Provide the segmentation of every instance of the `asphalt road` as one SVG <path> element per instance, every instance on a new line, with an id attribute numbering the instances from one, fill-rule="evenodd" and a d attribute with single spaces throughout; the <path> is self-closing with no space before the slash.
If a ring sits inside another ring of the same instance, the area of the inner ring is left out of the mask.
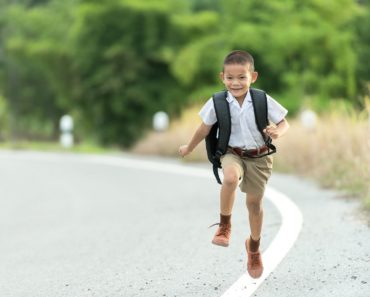
<path id="1" fill-rule="evenodd" d="M 106 162 L 95 162 L 88 156 L 65 154 L 47 154 L 0 151 L 0 297 L 105 296 L 109 297 L 204 296 L 220 296 L 246 271 L 244 240 L 249 233 L 243 195 L 239 194 L 234 210 L 232 240 L 229 248 L 216 247 L 210 243 L 215 230 L 206 227 L 218 221 L 218 187 L 213 179 L 179 175 L 128 166 L 114 166 L 114 158 Z M 338 193 L 320 189 L 312 183 L 293 177 L 274 173 L 270 185 L 288 195 L 299 207 L 303 215 L 304 223 L 300 236 L 289 254 L 253 295 L 261 297 L 268 296 L 303 296 L 370 297 L 370 229 L 361 218 L 356 202 L 337 197 Z M 265 250 L 279 229 L 282 220 L 277 210 L 266 200 L 262 246 Z M 175 160 L 156 159 L 161 165 L 180 162 Z"/>

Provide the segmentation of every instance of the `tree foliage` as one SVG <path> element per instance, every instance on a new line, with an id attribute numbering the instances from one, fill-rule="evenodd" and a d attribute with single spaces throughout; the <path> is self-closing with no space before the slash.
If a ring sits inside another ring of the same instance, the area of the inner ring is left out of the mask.
<path id="1" fill-rule="evenodd" d="M 257 86 L 273 94 L 293 111 L 309 98 L 345 99 L 356 103 L 370 80 L 369 66 L 369 1 L 333 0 L 324 1 L 318 0 L 247 1 L 233 0 L 111 0 L 104 1 L 90 0 L 20 0 L 16 1 L 0 0 L 0 115 L 4 115 L 0 121 L 0 136 L 8 134 L 21 137 L 57 138 L 59 118 L 67 112 L 75 117 L 78 139 L 94 138 L 103 144 L 118 144 L 125 147 L 132 145 L 150 126 L 153 113 L 162 109 L 174 116 L 190 101 L 204 101 L 216 90 L 222 87 L 218 77 L 224 55 L 234 49 L 246 49 L 254 55 L 259 75 Z"/>
<path id="2" fill-rule="evenodd" d="M 61 114 L 63 108 L 67 107 L 70 103 L 62 101 L 67 98 L 66 91 L 70 75 L 68 66 L 70 59 L 66 32 L 69 26 L 67 21 L 69 20 L 66 2 L 61 5 L 55 2 L 48 7 L 38 6 L 30 10 L 21 5 L 11 5 L 1 17 L 2 23 L 1 35 L 4 41 L 0 46 L 3 56 L 2 78 L 1 83 L 4 94 L 8 101 L 10 124 L 13 136 L 23 136 L 31 135 L 39 137 L 56 136 L 57 124 L 56 118 Z"/>
<path id="3" fill-rule="evenodd" d="M 352 0 L 330 1 L 320 1 L 316 0 L 298 1 L 287 0 L 283 1 L 249 1 L 230 0 L 222 2 L 222 12 L 219 22 L 224 26 L 219 26 L 211 36 L 207 35 L 200 40 L 195 40 L 182 49 L 175 64 L 174 69 L 181 68 L 185 60 L 189 60 L 190 77 L 183 78 L 179 70 L 178 78 L 185 83 L 191 85 L 198 80 L 198 75 L 202 73 L 207 65 L 220 65 L 222 55 L 232 48 L 247 49 L 255 56 L 257 70 L 260 72 L 261 79 L 258 83 L 264 88 L 277 93 L 281 92 L 297 94 L 301 97 L 319 95 L 334 98 L 345 98 L 354 99 L 357 93 L 356 86 L 356 66 L 358 62 L 354 49 L 356 38 L 352 24 L 358 13 L 358 6 Z M 210 49 L 218 51 L 213 61 L 209 63 L 198 63 L 202 52 L 209 52 Z"/>
<path id="4" fill-rule="evenodd" d="M 171 46 L 171 37 L 173 33 L 171 28 L 169 7 L 162 2 L 150 1 L 137 2 L 123 1 L 109 1 L 109 4 L 100 2 L 88 3 L 79 7 L 75 31 L 75 56 L 77 71 L 80 76 L 79 95 L 76 101 L 85 118 L 90 119 L 88 129 L 96 134 L 103 143 L 108 143 L 114 141 L 122 145 L 127 146 L 140 137 L 145 129 L 150 126 L 152 114 L 161 108 L 172 113 L 177 111 L 181 105 L 181 90 L 169 70 L 169 64 L 166 57 L 166 52 Z"/>

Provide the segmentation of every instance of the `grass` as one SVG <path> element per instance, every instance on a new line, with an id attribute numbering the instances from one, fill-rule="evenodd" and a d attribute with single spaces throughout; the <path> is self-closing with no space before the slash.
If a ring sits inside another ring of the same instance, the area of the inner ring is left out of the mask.
<path id="1" fill-rule="evenodd" d="M 201 122 L 199 116 L 197 116 L 199 109 L 198 107 L 192 107 L 184 112 L 181 118 L 172 123 L 168 131 L 164 132 L 150 132 L 145 138 L 138 142 L 136 146 L 131 151 L 138 154 L 154 155 L 178 157 L 178 149 L 179 145 L 188 143 L 194 132 Z M 207 157 L 204 143 L 201 143 L 194 151 L 192 154 L 186 157 L 185 161 L 203 161 L 207 160 Z"/>
<path id="2" fill-rule="evenodd" d="M 278 148 L 278 152 L 275 156 L 275 170 L 299 175 L 314 180 L 324 187 L 333 188 L 343 191 L 346 195 L 361 198 L 365 207 L 370 210 L 370 123 L 367 111 L 360 113 L 350 109 L 333 108 L 332 111 L 318 117 L 315 129 L 308 129 L 303 126 L 299 118 L 289 120 L 291 127 L 286 135 L 275 142 Z M 199 107 L 194 107 L 184 112 L 181 118 L 173 123 L 167 132 L 158 133 L 152 132 L 134 147 L 133 152 L 141 154 L 150 154 L 170 156 L 178 156 L 177 152 L 179 145 L 188 143 L 200 121 L 198 114 Z M 203 141 L 190 156 L 185 158 L 186 161 L 207 161 L 205 146 Z"/>
<path id="3" fill-rule="evenodd" d="M 115 153 L 120 151 L 114 148 L 108 148 L 89 143 L 76 144 L 71 148 L 64 148 L 57 142 L 50 142 L 28 141 L 17 141 L 13 142 L 0 142 L 0 149 L 21 150 L 33 150 L 42 151 L 63 152 L 86 153 L 104 154 L 102 153 Z"/>
<path id="4" fill-rule="evenodd" d="M 283 171 L 297 174 L 314 179 L 322 186 L 342 190 L 351 196 L 361 197 L 366 205 L 370 210 L 370 156 L 369 152 L 370 148 L 370 142 L 369 135 L 370 123 L 358 115 L 348 115 L 333 113 L 321 117 L 317 123 L 317 127 L 313 130 L 308 130 L 304 128 L 298 120 L 291 121 L 291 128 L 287 135 L 276 142 L 279 148 L 279 152 L 275 159 L 277 168 Z"/>

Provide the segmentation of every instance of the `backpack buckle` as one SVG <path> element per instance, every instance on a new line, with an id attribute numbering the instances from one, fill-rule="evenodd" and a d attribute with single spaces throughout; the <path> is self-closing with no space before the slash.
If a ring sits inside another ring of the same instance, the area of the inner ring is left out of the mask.
<path id="1" fill-rule="evenodd" d="M 215 155 L 215 157 L 219 159 L 223 154 L 224 153 L 220 150 L 216 150 Z"/>

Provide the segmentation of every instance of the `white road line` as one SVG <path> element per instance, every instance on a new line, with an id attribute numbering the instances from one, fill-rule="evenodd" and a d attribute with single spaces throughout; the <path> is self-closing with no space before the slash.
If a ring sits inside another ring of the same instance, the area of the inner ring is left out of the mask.
<path id="1" fill-rule="evenodd" d="M 263 275 L 257 280 L 253 279 L 246 273 L 241 276 L 221 297 L 250 297 L 283 259 L 292 247 L 298 236 L 302 227 L 303 219 L 301 212 L 295 204 L 285 195 L 269 187 L 268 186 L 265 195 L 278 209 L 282 218 L 282 224 L 278 232 L 273 241 L 269 246 L 267 250 L 263 253 L 264 271 Z"/>
<path id="2" fill-rule="evenodd" d="M 277 266 L 282 260 L 292 247 L 298 236 L 302 227 L 303 221 L 302 215 L 298 207 L 284 194 L 268 186 L 264 196 L 273 203 L 280 213 L 282 218 L 282 224 L 277 234 L 267 250 L 263 253 L 264 269 L 263 275 L 257 280 L 253 279 L 246 273 L 241 276 L 221 297 L 248 297 L 252 295 L 262 283 Z M 165 164 L 151 161 L 135 160 L 126 158 L 106 157 L 89 157 L 88 160 L 95 163 L 106 164 L 117 166 L 129 167 L 135 169 L 141 169 L 199 177 L 214 178 L 211 170 L 193 167 L 183 166 L 175 164 Z"/>
<path id="3" fill-rule="evenodd" d="M 263 275 L 257 280 L 253 279 L 246 273 L 241 276 L 221 297 L 250 297 L 282 260 L 289 251 L 295 242 L 300 232 L 303 222 L 303 217 L 298 207 L 285 195 L 270 187 L 267 187 L 265 197 L 273 203 L 280 213 L 282 218 L 282 224 L 277 234 L 267 250 L 263 253 L 264 271 Z M 93 155 L 64 155 L 74 161 L 83 161 L 96 164 L 129 168 L 140 170 L 146 170 L 192 176 L 208 178 L 214 178 L 211 169 L 206 169 L 167 163 L 162 163 L 155 161 L 140 160 L 135 158 Z M 60 154 L 27 152 L 21 154 L 8 152 L 0 154 L 3 156 L 8 155 L 19 157 L 23 159 L 39 159 L 51 161 L 61 161 Z"/>

